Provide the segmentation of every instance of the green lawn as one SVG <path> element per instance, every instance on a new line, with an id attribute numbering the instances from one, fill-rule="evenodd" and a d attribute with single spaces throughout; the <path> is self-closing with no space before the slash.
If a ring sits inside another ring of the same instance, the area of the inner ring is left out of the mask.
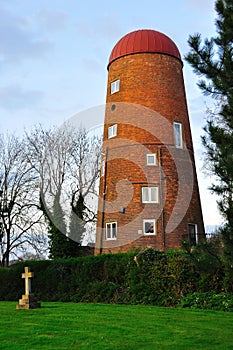
<path id="1" fill-rule="evenodd" d="M 109 350 L 114 349 L 124 350 L 137 349 L 143 350 L 150 349 L 186 349 L 203 349 L 220 350 L 233 349 L 233 313 L 229 313 L 209 311 L 196 311 L 184 309 L 174 309 L 145 306 L 134 306 L 91 304 L 59 303 L 42 303 L 42 309 L 24 310 L 15 310 L 17 303 L 9 302 L 0 302 L 0 350 L 68 349 L 105 349 Z"/>

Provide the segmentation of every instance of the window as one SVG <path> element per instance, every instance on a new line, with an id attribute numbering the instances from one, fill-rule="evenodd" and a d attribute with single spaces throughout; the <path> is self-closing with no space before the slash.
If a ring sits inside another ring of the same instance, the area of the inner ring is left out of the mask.
<path id="1" fill-rule="evenodd" d="M 143 220 L 143 231 L 144 235 L 155 235 L 156 232 L 155 227 L 155 220 L 151 219 L 153 220 L 145 219 L 147 220 Z"/>
<path id="2" fill-rule="evenodd" d="M 155 166 L 156 164 L 156 154 L 147 154 L 147 165 L 150 166 Z"/>
<path id="3" fill-rule="evenodd" d="M 181 148 L 183 147 L 182 136 L 182 124 L 178 122 L 174 122 L 174 132 L 175 144 L 176 148 Z"/>
<path id="4" fill-rule="evenodd" d="M 188 224 L 188 230 L 189 240 L 191 245 L 196 245 L 197 243 L 197 225 L 195 224 Z"/>
<path id="5" fill-rule="evenodd" d="M 101 172 L 101 177 L 104 176 L 105 170 L 105 160 L 102 160 L 101 165 L 101 169 L 100 174 Z"/>
<path id="6" fill-rule="evenodd" d="M 111 83 L 111 94 L 113 94 L 119 91 L 120 89 L 120 80 L 117 80 Z"/>
<path id="7" fill-rule="evenodd" d="M 113 125 L 108 128 L 108 138 L 111 138 L 116 136 L 117 134 L 117 124 Z"/>
<path id="8" fill-rule="evenodd" d="M 142 187 L 142 202 L 145 203 L 158 203 L 158 187 Z"/>
<path id="9" fill-rule="evenodd" d="M 106 240 L 115 240 L 117 235 L 117 222 L 113 222 L 109 223 L 106 223 Z"/>

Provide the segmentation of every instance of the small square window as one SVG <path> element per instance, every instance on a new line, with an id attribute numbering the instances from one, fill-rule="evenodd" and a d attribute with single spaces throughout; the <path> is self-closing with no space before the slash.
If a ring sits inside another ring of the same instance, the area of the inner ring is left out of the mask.
<path id="1" fill-rule="evenodd" d="M 117 124 L 113 125 L 108 128 L 108 138 L 111 138 L 116 136 L 117 134 Z"/>
<path id="2" fill-rule="evenodd" d="M 117 80 L 111 83 L 111 94 L 113 94 L 119 91 L 120 89 L 120 80 Z"/>
<path id="3" fill-rule="evenodd" d="M 156 154 L 147 154 L 147 165 L 150 166 L 155 166 L 156 164 Z"/>
<path id="4" fill-rule="evenodd" d="M 113 222 L 109 223 L 106 223 L 106 240 L 116 240 L 117 234 L 117 222 Z"/>
<path id="5" fill-rule="evenodd" d="M 145 219 L 147 220 L 143 220 L 143 231 L 144 235 L 155 235 L 156 233 L 155 225 L 155 221 L 154 219 L 150 220 L 151 219 Z"/>
<path id="6" fill-rule="evenodd" d="M 158 187 L 142 187 L 142 202 L 145 203 L 158 203 Z"/>
<path id="7" fill-rule="evenodd" d="M 175 144 L 176 148 L 183 148 L 182 133 L 182 123 L 176 122 L 174 122 L 174 132 Z"/>

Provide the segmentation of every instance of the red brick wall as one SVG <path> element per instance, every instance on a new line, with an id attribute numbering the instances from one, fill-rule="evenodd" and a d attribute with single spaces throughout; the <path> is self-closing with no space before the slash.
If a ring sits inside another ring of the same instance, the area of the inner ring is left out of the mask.
<path id="1" fill-rule="evenodd" d="M 204 229 L 194 160 L 191 134 L 184 87 L 181 61 L 171 56 L 159 54 L 142 53 L 122 57 L 111 63 L 109 69 L 107 93 L 103 151 L 106 164 L 105 172 L 100 181 L 100 196 L 97 223 L 96 253 L 126 251 L 130 250 L 134 247 L 144 248 L 149 246 L 161 249 L 178 248 L 181 240 L 188 235 L 188 223 L 197 224 L 200 237 L 204 235 Z M 141 188 L 149 185 L 159 186 L 159 204 L 143 204 L 141 198 Z M 174 144 L 173 121 L 181 122 L 183 126 L 183 135 L 184 149 L 175 149 Z M 141 234 L 143 219 L 152 219 L 156 218 L 156 235 L 148 236 Z M 116 222 L 118 226 L 117 240 L 106 240 L 105 235 L 106 222 Z M 146 166 L 146 154 L 151 152 L 157 154 L 157 166 Z M 118 124 L 117 137 L 108 139 L 108 127 L 116 123 Z M 120 91 L 111 95 L 111 82 L 120 79 Z M 171 232 L 166 232 L 166 225 L 171 218 L 179 223 Z M 182 173 L 177 169 L 176 158 L 182 159 Z M 189 191 L 191 195 L 190 200 L 186 203 Z M 126 181 L 118 188 L 122 180 Z M 120 212 L 124 206 L 125 213 Z M 178 221 L 181 213 L 183 218 Z M 115 109 L 111 108 L 115 103 Z M 190 183 L 186 181 L 190 177 Z"/>

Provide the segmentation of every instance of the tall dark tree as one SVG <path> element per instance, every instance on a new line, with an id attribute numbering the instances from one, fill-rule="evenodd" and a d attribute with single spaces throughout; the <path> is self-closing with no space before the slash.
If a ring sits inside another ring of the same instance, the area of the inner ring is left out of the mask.
<path id="1" fill-rule="evenodd" d="M 209 111 L 207 123 L 205 127 L 205 135 L 202 139 L 206 151 L 207 160 L 211 170 L 217 177 L 217 183 L 211 185 L 211 190 L 216 193 L 219 197 L 218 205 L 221 213 L 225 219 L 225 224 L 221 230 L 224 246 L 224 256 L 228 274 L 231 280 L 233 276 L 233 30 L 233 0 L 216 0 L 215 7 L 217 13 L 216 24 L 216 36 L 202 41 L 201 35 L 197 34 L 190 36 L 188 42 L 191 49 L 185 59 L 190 63 L 194 70 L 194 72 L 203 77 L 198 84 L 204 94 L 212 96 L 215 100 L 215 111 Z"/>
<path id="2" fill-rule="evenodd" d="M 66 230 L 66 228 L 63 210 L 62 210 L 60 202 L 60 193 L 59 191 L 55 194 L 54 198 L 53 207 L 53 220 L 51 220 L 50 216 L 47 216 L 49 225 L 49 257 L 53 259 L 56 258 L 67 258 L 68 256 L 68 240 L 65 234 Z"/>
<path id="3" fill-rule="evenodd" d="M 73 239 L 76 242 L 82 242 L 84 231 L 85 233 L 85 224 L 84 220 L 85 212 L 87 208 L 85 204 L 84 203 L 84 198 L 81 192 L 80 194 L 79 192 L 77 200 L 75 200 L 75 192 L 74 194 L 73 192 L 71 205 L 72 209 L 70 217 L 69 233 L 69 237 Z"/>
<path id="4" fill-rule="evenodd" d="M 49 214 L 46 207 L 44 203 L 43 194 L 40 195 L 40 205 L 48 224 L 49 249 L 49 258 L 52 259 L 62 258 L 75 257 L 79 256 L 81 251 L 80 248 L 81 244 L 73 241 L 73 240 L 66 236 L 65 231 L 66 233 L 65 216 L 60 203 L 60 194 L 59 192 L 54 196 L 53 206 L 52 211 L 53 209 L 53 221 L 51 218 L 51 214 Z"/>

